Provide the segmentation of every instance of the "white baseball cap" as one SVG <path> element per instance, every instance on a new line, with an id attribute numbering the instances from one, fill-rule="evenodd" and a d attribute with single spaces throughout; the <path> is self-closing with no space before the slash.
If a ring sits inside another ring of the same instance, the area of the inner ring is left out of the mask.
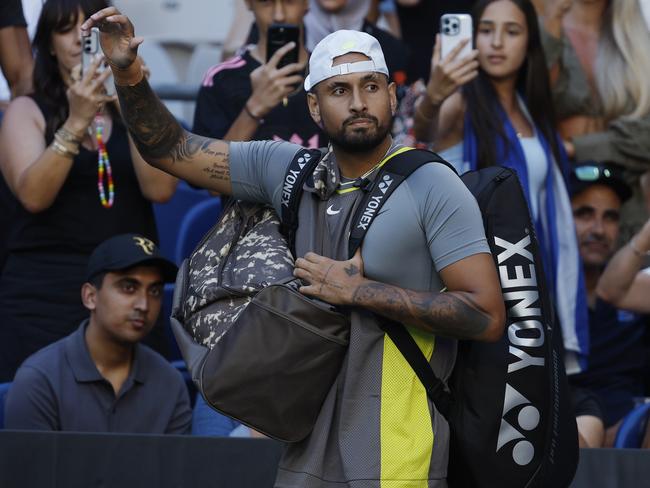
<path id="1" fill-rule="evenodd" d="M 305 78 L 304 85 L 305 90 L 309 91 L 318 83 L 329 78 L 339 75 L 362 72 L 378 72 L 389 76 L 388 70 L 382 50 L 376 38 L 366 33 L 352 30 L 338 30 L 323 38 L 315 47 L 310 57 L 309 64 L 309 75 Z M 332 67 L 334 59 L 338 57 L 353 52 L 367 56 L 370 60 L 341 64 Z"/>

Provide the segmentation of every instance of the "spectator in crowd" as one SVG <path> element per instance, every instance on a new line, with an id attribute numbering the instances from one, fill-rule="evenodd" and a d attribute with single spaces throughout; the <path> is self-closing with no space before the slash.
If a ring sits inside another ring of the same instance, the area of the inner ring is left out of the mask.
<path id="1" fill-rule="evenodd" d="M 378 27 L 368 19 L 374 16 L 371 10 L 372 0 L 310 0 L 308 13 L 305 17 L 306 37 L 307 50 L 312 50 L 319 41 L 327 35 L 341 29 L 356 30 L 368 33 L 378 40 L 382 48 L 392 81 L 394 81 L 399 85 L 404 85 L 408 82 L 407 77 L 407 72 L 409 57 L 409 48 L 392 34 Z"/>
<path id="2" fill-rule="evenodd" d="M 387 69 L 378 41 L 364 32 L 342 30 L 325 37 L 313 51 L 305 84 L 311 116 L 327 130 L 333 149 L 320 161 L 307 190 L 314 198 L 300 199 L 300 214 L 319 217 L 302 219 L 296 235 L 296 276 L 309 283 L 299 291 L 332 304 L 349 306 L 351 314 L 350 343 L 345 363 L 323 405 L 310 437 L 288 446 L 278 471 L 277 486 L 359 486 L 408 485 L 415 479 L 431 486 L 445 486 L 449 431 L 445 420 L 432 406 L 415 373 L 367 311 L 379 314 L 410 326 L 437 375 L 446 381 L 453 365 L 457 338 L 492 342 L 502 336 L 505 313 L 496 271 L 488 248 L 477 203 L 453 171 L 440 164 L 424 164 L 393 192 L 363 243 L 363 260 L 359 252 L 349 260 L 346 238 L 355 204 L 363 193 L 353 184 L 359 180 L 371 181 L 386 157 L 399 149 L 390 136 L 390 123 L 397 104 L 395 86 L 389 82 Z M 284 171 L 303 148 L 283 141 L 224 142 L 187 133 L 161 105 L 143 77 L 136 57 L 139 41 L 129 20 L 110 7 L 92 16 L 83 29 L 98 25 L 102 30 L 102 49 L 109 54 L 127 123 L 148 161 L 198 185 L 242 199 L 265 203 L 280 211 Z"/>
<path id="3" fill-rule="evenodd" d="M 429 69 L 433 51 L 435 36 L 439 31 L 440 16 L 445 13 L 468 13 L 476 0 L 395 0 L 399 22 L 401 27 L 402 39 L 409 48 L 410 55 L 407 76 L 410 82 L 422 79 L 426 84 L 430 73 Z"/>
<path id="4" fill-rule="evenodd" d="M 0 133 L 0 169 L 12 193 L 20 203 L 13 218 L 7 244 L 9 254 L 0 279 L 0 381 L 10 381 L 17 368 L 26 357 L 45 346 L 69 334 L 86 313 L 77 292 L 84 279 L 84 269 L 90 252 L 106 238 L 121 233 L 136 232 L 156 241 L 156 230 L 151 201 L 161 202 L 171 198 L 177 180 L 145 164 L 130 140 L 113 98 L 105 94 L 103 84 L 110 70 L 96 77 L 100 62 L 97 58 L 82 76 L 78 66 L 81 60 L 80 26 L 86 16 L 107 5 L 104 0 L 48 0 L 43 7 L 34 41 L 35 50 L 34 93 L 28 97 L 18 97 L 9 105 Z"/>
<path id="5" fill-rule="evenodd" d="M 584 365 L 588 344 L 587 306 L 570 202 L 563 174 L 567 162 L 555 130 L 548 74 L 542 49 L 535 10 L 529 0 L 483 0 L 478 2 L 473 14 L 476 50 L 459 60 L 457 55 L 465 44 L 461 44 L 441 60 L 440 38 L 437 39 L 431 66 L 431 75 L 425 92 L 416 105 L 414 127 L 417 138 L 424 141 L 433 141 L 435 150 L 461 172 L 494 165 L 505 165 L 516 170 L 523 186 L 541 247 L 548 282 L 553 293 L 566 351 L 567 373 L 579 371 Z"/>
<path id="6" fill-rule="evenodd" d="M 193 129 L 197 134 L 226 140 L 245 141 L 255 139 L 285 140 L 315 148 L 326 144 L 322 131 L 311 119 L 307 107 L 306 96 L 302 88 L 305 64 L 308 58 L 308 52 L 302 43 L 298 46 L 299 62 L 277 69 L 278 62 L 291 47 L 287 45 L 281 49 L 267 62 L 267 34 L 269 26 L 274 23 L 300 25 L 300 40 L 303 36 L 303 18 L 307 10 L 307 0 L 247 0 L 247 4 L 253 13 L 259 38 L 256 43 L 240 55 L 208 69 L 197 98 Z"/>
<path id="7" fill-rule="evenodd" d="M 8 83 L 12 98 L 31 92 L 33 62 L 30 41 L 27 33 L 26 24 L 20 0 L 4 0 L 0 5 L 0 69 Z M 6 259 L 6 240 L 16 203 L 12 197 L 4 179 L 0 176 L 0 274 Z M 0 123 L 6 106 L 4 100 L 0 100 Z"/>
<path id="8" fill-rule="evenodd" d="M 81 287 L 82 302 L 91 314 L 73 333 L 30 356 L 19 368 L 6 400 L 6 427 L 12 429 L 105 432 L 158 433 L 182 434 L 190 431 L 191 413 L 187 388 L 181 375 L 161 356 L 139 342 L 153 328 L 161 308 L 164 282 L 174 282 L 177 266 L 163 258 L 153 241 L 141 235 L 125 234 L 110 238 L 98 246 L 89 257 L 86 282 Z"/>
<path id="9" fill-rule="evenodd" d="M 4 0 L 0 6 L 0 68 L 9 85 L 12 98 L 30 93 L 32 88 L 32 73 L 33 63 L 31 47 L 26 27 L 27 25 L 24 18 L 21 0 Z"/>
<path id="10" fill-rule="evenodd" d="M 585 276 L 589 307 L 590 349 L 587 370 L 570 377 L 570 385 L 578 404 L 582 404 L 591 414 L 599 407 L 589 406 L 590 391 L 602 411 L 601 419 L 593 419 L 599 415 L 577 417 L 578 429 L 586 442 L 585 447 L 612 447 L 622 418 L 635 406 L 635 397 L 643 396 L 646 359 L 646 349 L 643 341 L 647 318 L 629 311 L 632 307 L 625 300 L 615 301 L 616 305 L 609 304 L 601 298 L 599 281 L 608 262 L 614 253 L 618 239 L 621 206 L 632 194 L 630 187 L 624 182 L 620 168 L 601 164 L 581 164 L 574 168 L 571 175 L 572 205 Z M 615 276 L 613 285 L 620 285 L 620 276 Z M 616 288 L 624 295 L 625 288 Z M 646 242 L 650 245 L 650 233 Z M 647 304 L 647 294 L 643 301 Z"/>
<path id="11" fill-rule="evenodd" d="M 650 220 L 648 220 L 640 230 L 622 247 L 618 251 L 608 263 L 599 280 L 596 290 L 599 299 L 606 301 L 613 307 L 626 310 L 633 314 L 650 314 L 650 269 L 647 265 L 650 254 Z M 650 355 L 646 345 L 645 355 L 646 359 L 644 372 L 635 371 L 636 375 L 622 385 L 628 387 L 629 395 L 648 396 L 648 367 L 650 367 Z M 642 446 L 650 449 L 650 429 L 648 427 Z M 645 382 L 645 393 L 639 393 L 638 381 Z M 631 337 L 626 336 L 625 340 L 639 340 L 637 336 Z M 632 357 L 640 363 L 640 359 L 636 355 Z M 636 347 L 642 347 L 637 342 Z"/>
<path id="12" fill-rule="evenodd" d="M 650 34 L 642 13 L 639 0 L 550 0 L 545 3 L 542 38 L 548 64 L 551 68 L 554 104 L 557 110 L 558 126 L 569 156 L 577 163 L 585 161 L 609 161 L 624 166 L 628 172 L 626 176 L 636 186 L 640 174 L 650 170 L 650 86 L 648 82 L 650 62 L 646 47 L 650 44 Z M 623 209 L 622 236 L 626 240 L 643 225 L 647 217 L 640 194 L 635 190 L 635 195 Z"/>

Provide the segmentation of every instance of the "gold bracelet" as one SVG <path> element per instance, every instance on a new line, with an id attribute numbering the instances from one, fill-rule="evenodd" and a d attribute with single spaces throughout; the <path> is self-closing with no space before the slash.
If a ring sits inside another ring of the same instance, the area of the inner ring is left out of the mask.
<path id="1" fill-rule="evenodd" d="M 69 158 L 73 159 L 75 155 L 67 148 L 61 144 L 56 140 L 53 140 L 49 147 L 57 154 L 63 157 Z"/>
<path id="2" fill-rule="evenodd" d="M 70 131 L 66 129 L 62 126 L 56 131 L 56 135 L 60 137 L 63 141 L 78 144 L 81 142 L 83 136 L 77 136 Z"/>
<path id="3" fill-rule="evenodd" d="M 641 258 L 646 258 L 644 257 L 650 256 L 650 251 L 641 252 L 636 246 L 635 241 L 635 237 L 632 237 L 629 243 L 629 245 L 634 254 Z"/>
<path id="4" fill-rule="evenodd" d="M 54 141 L 58 143 L 61 146 L 65 148 L 68 152 L 74 156 L 78 155 L 79 153 L 79 144 L 75 143 L 71 146 L 69 142 L 64 141 L 58 134 L 55 134 L 54 139 Z"/>

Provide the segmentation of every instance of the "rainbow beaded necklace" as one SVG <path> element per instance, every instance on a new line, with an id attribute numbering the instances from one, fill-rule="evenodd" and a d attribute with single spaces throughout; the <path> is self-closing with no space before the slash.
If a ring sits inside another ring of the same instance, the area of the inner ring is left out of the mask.
<path id="1" fill-rule="evenodd" d="M 114 185 L 110 160 L 103 140 L 104 130 L 104 119 L 101 114 L 97 114 L 95 118 L 95 138 L 97 143 L 98 159 L 98 189 L 100 202 L 104 208 L 112 208 L 115 198 Z M 105 173 L 107 178 L 108 194 L 107 200 L 104 185 L 104 177 Z"/>

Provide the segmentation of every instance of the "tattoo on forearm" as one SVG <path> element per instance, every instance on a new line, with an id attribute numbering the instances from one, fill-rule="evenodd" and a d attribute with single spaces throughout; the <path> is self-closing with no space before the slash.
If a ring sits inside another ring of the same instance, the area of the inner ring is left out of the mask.
<path id="1" fill-rule="evenodd" d="M 134 86 L 123 86 L 117 85 L 116 89 L 122 109 L 124 119 L 135 143 L 141 155 L 147 160 L 157 160 L 168 158 L 176 146 L 183 142 L 185 132 L 173 116 L 156 96 L 145 78 Z"/>
<path id="2" fill-rule="evenodd" d="M 376 282 L 362 284 L 355 292 L 353 298 L 353 303 L 359 306 L 367 308 L 379 314 L 400 322 L 419 327 L 423 329 L 437 334 L 460 339 L 472 339 L 482 334 L 490 324 L 490 316 L 482 310 L 467 293 L 457 292 L 449 292 L 436 294 L 431 292 L 415 292 Z"/>
<path id="3" fill-rule="evenodd" d="M 210 179 L 229 180 L 229 175 L 228 153 L 215 150 L 211 145 L 215 140 L 186 132 L 153 92 L 146 79 L 133 86 L 117 86 L 117 91 L 123 111 L 124 118 L 134 141 L 141 155 L 148 161 L 156 162 L 167 159 L 174 163 L 188 160 L 200 153 L 211 156 L 214 161 L 211 167 L 203 169 Z"/>
<path id="4" fill-rule="evenodd" d="M 210 179 L 222 180 L 222 181 L 230 179 L 230 173 L 228 163 L 228 158 L 227 154 L 223 153 L 214 153 L 220 155 L 222 161 L 226 163 L 224 167 L 223 163 L 219 164 L 218 162 L 213 163 L 211 167 L 204 168 L 202 171 L 207 174 Z"/>

